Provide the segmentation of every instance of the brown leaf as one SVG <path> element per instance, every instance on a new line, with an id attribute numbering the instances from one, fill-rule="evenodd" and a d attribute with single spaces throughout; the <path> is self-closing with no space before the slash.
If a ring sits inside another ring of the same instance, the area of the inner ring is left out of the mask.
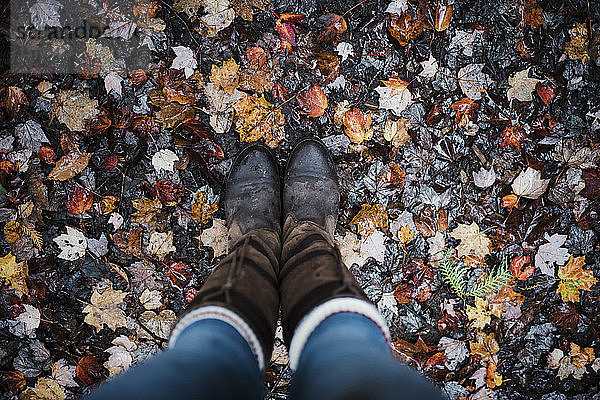
<path id="1" fill-rule="evenodd" d="M 97 358 L 93 356 L 83 356 L 79 361 L 76 366 L 76 374 L 78 378 L 87 384 L 92 384 L 104 378 L 105 369 Z"/>
<path id="2" fill-rule="evenodd" d="M 152 194 L 157 196 L 158 199 L 167 206 L 173 206 L 180 202 L 184 194 L 184 187 L 171 181 L 167 179 L 162 178 L 157 180 L 156 184 L 152 187 Z"/>
<path id="3" fill-rule="evenodd" d="M 0 94 L 5 96 L 0 106 L 6 109 L 11 116 L 15 116 L 20 109 L 20 105 L 28 105 L 29 103 L 26 96 L 23 91 L 19 88 L 14 86 L 8 86 L 0 90 Z"/>
<path id="4" fill-rule="evenodd" d="M 317 29 L 321 31 L 317 37 L 317 42 L 332 42 L 335 46 L 339 43 L 341 36 L 347 29 L 347 24 L 343 16 L 331 13 L 327 13 L 317 19 L 316 24 Z"/>
<path id="5" fill-rule="evenodd" d="M 433 274 L 431 270 L 421 259 L 415 258 L 410 261 L 405 268 L 406 268 L 406 273 L 403 280 L 396 288 L 394 292 L 394 296 L 399 303 L 403 304 L 410 303 L 413 299 L 419 302 L 423 302 L 429 299 L 431 295 L 431 291 L 430 284 L 433 279 Z"/>
<path id="6" fill-rule="evenodd" d="M 2 381 L 6 383 L 7 386 L 11 392 L 16 393 L 20 391 L 25 387 L 26 383 L 25 377 L 22 372 L 16 370 L 14 371 L 4 371 L 0 372 L 0 376 L 2 377 Z"/>
<path id="7" fill-rule="evenodd" d="M 513 276 L 519 280 L 525 280 L 529 278 L 533 273 L 535 269 L 535 264 L 530 264 L 530 256 L 519 256 L 514 258 L 511 262 L 510 270 Z M 525 265 L 529 264 L 529 266 Z"/>
<path id="8" fill-rule="evenodd" d="M 417 20 L 413 21 L 411 15 L 403 12 L 401 15 L 391 14 L 390 19 L 390 25 L 388 26 L 388 30 L 393 37 L 398 40 L 399 44 L 402 46 L 406 46 L 423 31 L 423 24 L 421 20 Z"/>
<path id="9" fill-rule="evenodd" d="M 326 96 L 321 87 L 317 85 L 313 85 L 312 87 L 305 91 L 297 95 L 297 100 L 301 108 L 301 112 L 311 117 L 319 117 L 323 115 L 328 105 Z"/>
<path id="10" fill-rule="evenodd" d="M 350 225 L 356 224 L 358 229 L 358 233 L 365 238 L 372 234 L 377 227 L 388 227 L 388 216 L 387 211 L 381 209 L 381 204 L 362 204 L 361 209 L 351 221 Z"/>
<path id="11" fill-rule="evenodd" d="M 81 152 L 73 152 L 64 156 L 58 161 L 53 169 L 48 176 L 48 179 L 63 181 L 74 177 L 86 168 L 93 153 Z"/>
<path id="12" fill-rule="evenodd" d="M 596 200 L 600 198 L 600 168 L 590 168 L 583 170 L 582 178 L 585 183 L 585 187 L 579 193 L 579 195 L 586 198 L 590 200 Z"/>
<path id="13" fill-rule="evenodd" d="M 354 108 L 345 113 L 343 123 L 345 127 L 345 132 L 352 142 L 359 144 L 372 138 L 373 134 L 371 114 L 369 113 L 364 113 L 357 108 Z"/>

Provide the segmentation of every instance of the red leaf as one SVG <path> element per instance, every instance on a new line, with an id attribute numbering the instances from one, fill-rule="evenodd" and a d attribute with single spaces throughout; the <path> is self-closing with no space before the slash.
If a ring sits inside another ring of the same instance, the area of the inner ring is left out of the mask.
<path id="1" fill-rule="evenodd" d="M 549 84 L 545 84 L 545 85 L 540 82 L 539 81 L 536 85 L 536 90 L 538 94 L 542 100 L 546 105 L 550 103 L 554 99 L 555 95 L 553 87 Z"/>
<path id="2" fill-rule="evenodd" d="M 501 144 L 500 143 L 501 147 L 511 146 L 515 147 L 519 151 L 521 151 L 521 142 L 526 138 L 524 129 L 519 125 L 516 126 L 506 126 L 501 135 L 502 135 L 503 140 Z"/>
<path id="3" fill-rule="evenodd" d="M 184 194 L 184 187 L 171 181 L 167 179 L 161 178 L 155 184 L 152 189 L 153 194 L 155 194 L 161 202 L 168 206 L 176 205 L 179 201 L 180 202 Z"/>
<path id="4" fill-rule="evenodd" d="M 70 214 L 79 215 L 84 213 L 90 209 L 93 203 L 93 194 L 90 192 L 77 186 L 75 186 L 73 191 L 69 200 L 64 202 Z"/>
<path id="5" fill-rule="evenodd" d="M 55 152 L 53 148 L 48 146 L 42 146 L 38 151 L 38 155 L 39 159 L 43 161 L 47 164 L 51 165 L 56 163 L 56 156 Z"/>
<path id="6" fill-rule="evenodd" d="M 301 112 L 311 117 L 319 117 L 323 115 L 325 110 L 328 106 L 327 99 L 321 87 L 317 85 L 313 85 L 310 89 L 297 95 L 297 99 L 299 104 L 302 109 Z"/>
<path id="7" fill-rule="evenodd" d="M 215 138 L 214 136 L 208 129 L 205 124 L 198 120 L 191 118 L 189 118 L 183 121 L 182 126 L 185 130 L 193 134 L 198 137 L 208 139 L 214 142 Z"/>
<path id="8" fill-rule="evenodd" d="M 106 169 L 113 169 L 117 167 L 119 160 L 117 155 L 116 154 L 112 154 L 105 157 L 103 163 L 103 167 Z"/>
<path id="9" fill-rule="evenodd" d="M 577 327 L 580 317 L 576 310 L 575 306 L 570 303 L 562 302 L 554 306 L 554 311 L 550 317 L 550 321 L 555 325 L 562 331 L 575 331 Z"/>
<path id="10" fill-rule="evenodd" d="M 530 277 L 534 273 L 535 265 L 530 263 L 530 256 L 520 256 L 515 258 L 511 261 L 511 265 L 510 270 L 513 276 L 519 280 L 525 280 Z M 528 263 L 530 266 L 525 267 Z"/>
<path id="11" fill-rule="evenodd" d="M 130 85 L 137 89 L 144 85 L 148 79 L 148 78 L 144 70 L 139 69 L 131 72 L 129 76 L 130 76 Z"/>
<path id="12" fill-rule="evenodd" d="M 275 22 L 275 28 L 279 35 L 282 40 L 286 42 L 291 46 L 296 46 L 296 35 L 298 32 L 298 28 L 295 26 L 300 23 L 304 20 L 305 16 L 298 14 L 281 14 L 280 18 Z"/>
<path id="13" fill-rule="evenodd" d="M 454 332 L 458 331 L 458 325 L 459 321 L 458 318 L 448 314 L 445 314 L 443 317 L 438 320 L 437 324 L 438 330 L 439 330 L 441 334 L 445 334 L 446 331 L 454 331 Z"/>
<path id="14" fill-rule="evenodd" d="M 180 261 L 172 264 L 168 267 L 167 276 L 170 281 L 172 285 L 180 289 L 186 286 L 190 279 L 191 275 L 189 266 L 183 262 Z"/>
<path id="15" fill-rule="evenodd" d="M 594 168 L 588 168 L 583 171 L 582 178 L 585 183 L 584 189 L 579 192 L 579 195 L 586 198 L 590 200 L 595 200 L 600 198 L 600 168 L 592 169 Z"/>
<path id="16" fill-rule="evenodd" d="M 102 379 L 103 379 L 105 369 L 96 357 L 92 356 L 84 356 L 78 361 L 76 368 L 76 373 L 77 377 L 87 384 L 92 384 Z"/>
<path id="17" fill-rule="evenodd" d="M 275 98 L 283 102 L 287 100 L 289 96 L 289 92 L 288 91 L 282 84 L 278 83 L 277 83 L 273 86 L 272 90 L 272 94 L 273 98 Z"/>
<path id="18" fill-rule="evenodd" d="M 250 65 L 249 64 L 250 69 L 254 69 L 256 70 L 262 68 L 266 61 L 267 57 L 265 50 L 260 47 L 249 47 L 246 51 L 246 55 L 249 61 Z"/>

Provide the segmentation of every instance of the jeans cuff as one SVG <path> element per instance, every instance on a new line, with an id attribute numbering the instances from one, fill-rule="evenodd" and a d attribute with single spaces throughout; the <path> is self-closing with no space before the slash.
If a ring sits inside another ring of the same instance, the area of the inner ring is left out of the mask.
<path id="1" fill-rule="evenodd" d="M 378 326 L 389 345 L 391 342 L 389 328 L 386 321 L 374 305 L 364 300 L 356 298 L 343 297 L 329 300 L 317 306 L 306 315 L 305 315 L 296 328 L 290 344 L 289 353 L 290 369 L 296 370 L 303 349 L 310 336 L 320 323 L 330 316 L 338 313 L 349 312 L 359 314 L 371 320 Z"/>
<path id="2" fill-rule="evenodd" d="M 219 306 L 202 306 L 191 311 L 181 318 L 173 328 L 170 335 L 168 347 L 174 347 L 178 337 L 187 327 L 198 321 L 206 319 L 216 319 L 225 322 L 234 328 L 247 342 L 258 363 L 259 369 L 262 371 L 265 367 L 264 352 L 256 334 L 243 318 L 233 311 L 227 308 Z"/>

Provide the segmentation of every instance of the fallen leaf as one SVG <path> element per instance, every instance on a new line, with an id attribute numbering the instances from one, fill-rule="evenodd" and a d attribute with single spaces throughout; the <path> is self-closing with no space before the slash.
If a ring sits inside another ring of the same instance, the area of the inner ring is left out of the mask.
<path id="1" fill-rule="evenodd" d="M 490 239 L 484 234 L 480 232 L 479 227 L 476 222 L 473 221 L 470 225 L 462 224 L 458 224 L 457 228 L 453 230 L 450 234 L 453 238 L 462 240 L 456 249 L 459 258 L 472 254 L 483 259 L 490 252 L 489 248 L 491 244 Z"/>
<path id="2" fill-rule="evenodd" d="M 139 321 L 144 328 L 137 329 L 139 337 L 153 339 L 153 337 L 146 332 L 145 328 L 158 337 L 164 339 L 168 339 L 171 328 L 176 320 L 175 313 L 171 310 L 163 310 L 158 314 L 153 311 L 146 311 L 139 316 Z"/>
<path id="3" fill-rule="evenodd" d="M 496 174 L 492 165 L 489 170 L 483 168 L 477 173 L 473 171 L 472 173 L 474 181 L 474 184 L 478 187 L 482 188 L 486 188 L 491 186 L 495 183 L 496 179 Z"/>
<path id="4" fill-rule="evenodd" d="M 0 103 L 0 107 L 5 108 L 11 116 L 15 116 L 19 112 L 21 105 L 28 105 L 29 101 L 21 88 L 13 86 L 4 87 L 0 91 L 0 95 L 5 94 L 4 100 Z"/>
<path id="5" fill-rule="evenodd" d="M 98 381 L 104 377 L 104 369 L 102 365 L 96 357 L 88 355 L 81 357 L 76 366 L 76 376 L 80 379 L 87 384 L 92 384 Z"/>
<path id="6" fill-rule="evenodd" d="M 491 318 L 489 308 L 489 304 L 487 300 L 479 297 L 475 297 L 475 307 L 468 305 L 467 304 L 466 313 L 474 328 L 482 329 L 491 322 Z"/>
<path id="7" fill-rule="evenodd" d="M 64 359 L 60 359 L 52 365 L 52 371 L 51 378 L 55 380 L 61 386 L 69 388 L 78 386 L 78 383 L 73 379 L 76 374 L 76 366 L 72 365 L 68 365 L 68 362 Z"/>
<path id="8" fill-rule="evenodd" d="M 185 77 L 188 78 L 193 74 L 197 66 L 197 61 L 194 53 L 190 48 L 183 46 L 176 46 L 171 49 L 176 53 L 176 57 L 173 61 L 171 67 L 173 69 L 184 69 Z M 224 0 L 217 0 L 222 1 Z"/>
<path id="9" fill-rule="evenodd" d="M 112 91 L 120 96 L 122 95 L 122 84 L 123 80 L 116 72 L 111 72 L 106 75 L 104 79 L 105 89 L 108 94 Z"/>
<path id="10" fill-rule="evenodd" d="M 74 215 L 79 215 L 84 213 L 90 209 L 93 203 L 93 194 L 87 190 L 75 185 L 68 201 L 65 201 L 65 204 L 69 212 Z"/>
<path id="11" fill-rule="evenodd" d="M 551 103 L 555 96 L 555 93 L 552 85 L 550 84 L 542 84 L 541 81 L 536 84 L 536 91 L 544 103 L 544 104 L 549 105 L 547 104 Z"/>
<path id="12" fill-rule="evenodd" d="M 394 38 L 398 40 L 398 42 L 402 47 L 407 45 L 422 32 L 423 28 L 422 20 L 413 20 L 411 15 L 405 12 L 401 12 L 400 14 L 391 13 L 389 24 L 387 29 Z"/>
<path id="13" fill-rule="evenodd" d="M 204 223 L 208 222 L 212 217 L 212 216 L 218 209 L 218 202 L 210 202 L 206 193 L 201 191 L 196 194 L 194 203 L 192 206 L 192 210 L 191 215 L 193 219 L 199 222 Z"/>
<path id="14" fill-rule="evenodd" d="M 356 107 L 344 113 L 343 125 L 345 126 L 345 132 L 353 143 L 359 144 L 372 138 L 373 134 L 371 114 L 369 113 L 364 113 Z"/>
<path id="15" fill-rule="evenodd" d="M 319 117 L 323 115 L 328 105 L 326 96 L 320 86 L 314 85 L 307 90 L 298 94 L 296 98 L 301 108 L 301 112 L 311 117 Z"/>
<path id="16" fill-rule="evenodd" d="M 72 131 L 85 131 L 85 121 L 94 117 L 98 114 L 98 101 L 90 98 L 87 90 L 80 89 L 78 90 L 61 90 L 56 101 L 53 105 L 53 114 Z"/>
<path id="17" fill-rule="evenodd" d="M 57 257 L 70 261 L 74 261 L 84 257 L 87 247 L 87 241 L 83 233 L 76 229 L 69 226 L 66 226 L 67 233 L 54 238 L 53 240 L 58 246 L 61 251 Z"/>
<path id="18" fill-rule="evenodd" d="M 237 87 L 240 79 L 239 74 L 239 66 L 232 57 L 228 60 L 223 62 L 221 68 L 213 64 L 211 68 L 210 81 L 220 89 L 226 92 L 227 94 L 232 95 Z"/>
<path id="19" fill-rule="evenodd" d="M 153 310 L 161 307 L 162 305 L 161 292 L 157 290 L 150 290 L 146 288 L 142 293 L 139 298 L 140 302 L 146 310 Z"/>
<path id="20" fill-rule="evenodd" d="M 397 316 L 398 316 L 399 310 L 398 312 L 397 302 L 393 291 L 388 293 L 383 293 L 381 297 L 377 303 L 377 307 L 380 312 L 385 313 L 386 310 Z"/>
<path id="21" fill-rule="evenodd" d="M 31 151 L 36 152 L 42 147 L 42 143 L 50 143 L 50 142 L 43 131 L 40 124 L 32 120 L 29 120 L 24 123 L 17 125 L 15 129 L 15 132 L 21 144 Z"/>
<path id="22" fill-rule="evenodd" d="M 451 109 L 456 111 L 455 120 L 455 124 L 459 127 L 465 127 L 475 120 L 479 104 L 470 98 L 466 97 L 459 100 L 454 103 L 450 106 Z"/>
<path id="23" fill-rule="evenodd" d="M 31 337 L 35 330 L 39 327 L 41 319 L 41 315 L 39 309 L 31 305 L 27 304 L 23 304 L 24 311 L 17 316 L 14 320 L 9 320 L 9 331 L 18 337 L 23 338 L 27 336 Z"/>
<path id="24" fill-rule="evenodd" d="M 241 141 L 250 142 L 256 141 L 263 138 L 268 147 L 275 148 L 281 140 L 285 139 L 285 134 L 284 127 L 285 119 L 283 114 L 280 109 L 276 108 L 272 104 L 265 100 L 264 96 L 260 97 L 261 98 L 245 94 L 243 98 L 233 105 L 236 112 L 236 131 L 239 133 Z"/>
<path id="25" fill-rule="evenodd" d="M 61 27 L 60 16 L 60 10 L 64 6 L 55 0 L 39 0 L 29 8 L 31 16 L 31 22 L 37 31 L 42 31 L 46 29 L 46 26 L 51 27 Z"/>
<path id="26" fill-rule="evenodd" d="M 210 246 L 213 250 L 213 259 L 218 257 L 227 253 L 228 247 L 228 230 L 224 220 L 213 218 L 213 224 L 211 228 L 203 230 L 200 237 L 200 243 L 205 246 Z"/>
<path id="27" fill-rule="evenodd" d="M 469 341 L 470 350 L 472 355 L 478 355 L 482 357 L 482 360 L 489 360 L 490 358 L 498 353 L 500 349 L 495 337 L 494 331 L 488 334 L 477 330 L 476 337 L 476 341 Z"/>
<path id="28" fill-rule="evenodd" d="M 473 100 L 477 100 L 481 99 L 482 95 L 493 82 L 491 78 L 486 74 L 482 72 L 485 64 L 469 64 L 458 71 L 458 83 L 465 96 L 466 96 Z"/>
<path id="29" fill-rule="evenodd" d="M 48 400 L 64 400 L 66 396 L 64 389 L 54 379 L 46 378 L 38 378 L 35 388 L 30 387 L 26 388 L 20 395 L 19 398 L 22 400 L 35 400 L 39 399 Z"/>
<path id="30" fill-rule="evenodd" d="M 400 116 L 402 112 L 410 105 L 413 103 L 413 97 L 408 88 L 409 83 L 396 78 L 382 81 L 385 85 L 376 88 L 375 90 L 379 95 L 379 108 L 391 110 L 397 115 Z"/>
<path id="31" fill-rule="evenodd" d="M 0 278 L 3 278 L 6 284 L 12 289 L 16 290 L 21 296 L 29 293 L 25 278 L 28 276 L 28 267 L 26 262 L 16 262 L 16 257 L 9 252 L 6 256 L 0 258 Z"/>
<path id="32" fill-rule="evenodd" d="M 585 264 L 585 256 L 578 257 L 574 257 L 571 255 L 568 262 L 564 266 L 560 266 L 558 270 L 558 277 L 561 279 L 556 293 L 560 293 L 563 301 L 579 302 L 580 299 L 579 290 L 590 290 L 593 285 L 597 283 L 597 279 L 593 275 L 593 271 L 585 270 L 582 269 Z"/>
<path id="33" fill-rule="evenodd" d="M 411 119 L 405 118 L 400 118 L 395 121 L 389 118 L 386 121 L 383 135 L 385 140 L 389 142 L 395 147 L 399 147 L 410 141 L 410 137 L 408 133 L 408 127 Z"/>
<path id="34" fill-rule="evenodd" d="M 158 151 L 153 155 L 152 159 L 152 163 L 156 171 L 160 173 L 160 170 L 164 170 L 172 172 L 174 171 L 174 163 L 179 161 L 179 157 L 171 150 L 167 149 L 163 149 Z"/>
<path id="35" fill-rule="evenodd" d="M 147 252 L 161 259 L 170 253 L 177 250 L 173 244 L 173 231 L 163 233 L 157 232 L 152 232 L 149 239 L 149 243 L 147 247 Z"/>
<path id="36" fill-rule="evenodd" d="M 155 199 L 139 198 L 141 199 L 132 200 L 132 204 L 136 211 L 131 214 L 132 222 L 139 223 L 146 223 L 150 226 L 153 226 L 158 213 L 162 208 L 162 204 L 159 199 Z"/>
<path id="37" fill-rule="evenodd" d="M 137 348 L 136 344 L 130 340 L 127 336 L 122 335 L 115 338 L 111 343 L 114 345 L 104 351 L 110 354 L 109 359 L 104 363 L 104 367 L 109 371 L 110 376 L 113 376 L 129 368 L 133 362 L 133 356 L 131 352 Z"/>
<path id="38" fill-rule="evenodd" d="M 524 128 L 520 125 L 516 125 L 514 126 L 507 126 L 502 130 L 501 136 L 503 140 L 500 145 L 503 148 L 507 146 L 511 146 L 516 147 L 517 151 L 521 151 L 521 144 L 523 140 L 527 138 Z"/>
<path id="39" fill-rule="evenodd" d="M 316 28 L 320 31 L 316 41 L 319 42 L 332 42 L 335 46 L 339 43 L 341 36 L 347 29 L 347 24 L 343 16 L 331 13 L 328 13 L 318 18 L 316 22 Z"/>
<path id="40" fill-rule="evenodd" d="M 533 100 L 532 94 L 535 90 L 537 84 L 543 81 L 538 79 L 528 77 L 529 72 L 530 68 L 518 72 L 508 78 L 508 82 L 510 86 L 507 92 L 507 97 L 509 101 L 513 98 L 524 102 Z"/>
<path id="41" fill-rule="evenodd" d="M 352 225 L 357 225 L 358 234 L 365 238 L 372 234 L 376 228 L 383 228 L 388 226 L 388 215 L 386 211 L 381 208 L 381 204 L 362 204 L 361 209 L 354 217 L 349 224 Z"/>
<path id="42" fill-rule="evenodd" d="M 48 176 L 48 179 L 62 181 L 72 178 L 84 170 L 87 166 L 93 153 L 81 152 L 78 151 L 67 154 L 57 161 L 53 169 Z"/>
<path id="43" fill-rule="evenodd" d="M 559 265 L 566 263 L 569 258 L 569 249 L 562 247 L 567 238 L 567 235 L 554 234 L 550 237 L 546 231 L 545 233 L 545 239 L 549 242 L 539 246 L 538 250 L 535 256 L 535 263 L 536 267 L 540 268 L 540 271 L 545 274 L 553 277 L 555 276 L 554 269 L 554 265 L 555 263 Z"/>
<path id="44" fill-rule="evenodd" d="M 111 284 L 101 293 L 96 288 L 92 294 L 90 304 L 86 305 L 82 311 L 85 315 L 84 322 L 95 327 L 97 333 L 106 325 L 109 329 L 114 330 L 119 327 L 126 327 L 126 323 L 125 314 L 119 306 L 123 304 L 124 299 L 128 293 L 118 290 L 113 289 Z"/>
<path id="45" fill-rule="evenodd" d="M 536 199 L 545 193 L 547 187 L 550 179 L 541 179 L 541 172 L 530 167 L 527 167 L 526 171 L 522 171 L 515 179 L 511 185 L 514 193 L 518 196 L 525 197 L 531 199 Z"/>
<path id="46" fill-rule="evenodd" d="M 536 265 L 530 263 L 530 256 L 518 256 L 511 261 L 510 270 L 513 276 L 519 280 L 525 280 L 529 278 L 533 273 Z M 530 264 L 527 266 L 525 265 Z"/>

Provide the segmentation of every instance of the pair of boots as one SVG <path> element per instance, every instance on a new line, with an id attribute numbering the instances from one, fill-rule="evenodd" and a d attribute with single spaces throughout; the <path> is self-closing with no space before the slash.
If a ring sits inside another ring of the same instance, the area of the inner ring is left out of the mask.
<path id="1" fill-rule="evenodd" d="M 227 181 L 224 199 L 229 235 L 229 253 L 214 270 L 194 299 L 173 328 L 170 339 L 171 345 L 186 327 L 200 319 L 215 318 L 228 322 L 246 339 L 257 359 L 260 369 L 264 370 L 271 355 L 280 305 L 284 341 L 288 347 L 291 367 L 295 369 L 303 347 L 315 327 L 330 315 L 341 312 L 354 312 L 364 315 L 375 322 L 389 341 L 389 333 L 385 321 L 368 299 L 342 261 L 334 240 L 339 201 L 339 191 L 335 166 L 325 147 L 318 140 L 308 139 L 298 144 L 292 153 L 286 168 L 282 189 L 277 163 L 267 147 L 256 145 L 248 147 L 239 154 L 233 164 Z"/>

